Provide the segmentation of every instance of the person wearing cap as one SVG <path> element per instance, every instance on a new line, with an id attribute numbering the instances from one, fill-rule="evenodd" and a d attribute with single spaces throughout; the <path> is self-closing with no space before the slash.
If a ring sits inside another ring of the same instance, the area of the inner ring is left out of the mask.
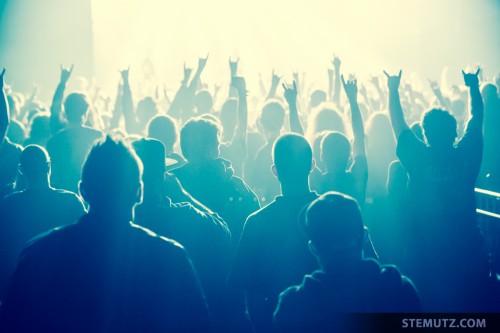
<path id="1" fill-rule="evenodd" d="M 380 265 L 376 259 L 364 259 L 363 246 L 366 234 L 360 209 L 356 201 L 349 196 L 336 192 L 327 192 L 304 208 L 300 221 L 301 226 L 308 238 L 309 250 L 317 259 L 320 269 L 305 277 L 300 285 L 289 287 L 280 294 L 277 308 L 274 314 L 274 324 L 277 331 L 289 332 L 300 331 L 315 331 L 326 328 L 336 328 L 345 331 L 352 328 L 350 320 L 344 321 L 347 317 L 340 315 L 351 313 L 413 313 L 422 311 L 419 295 L 411 280 L 401 274 L 395 265 Z"/>
<path id="2" fill-rule="evenodd" d="M 12 193 L 0 200 L 0 300 L 7 285 L 8 279 L 14 271 L 16 262 L 25 243 L 40 233 L 47 231 L 53 228 L 72 223 L 85 213 L 85 208 L 81 199 L 73 192 L 53 188 L 50 183 L 51 165 L 49 155 L 43 147 L 36 145 L 28 145 L 21 154 L 18 168 L 26 189 Z"/>

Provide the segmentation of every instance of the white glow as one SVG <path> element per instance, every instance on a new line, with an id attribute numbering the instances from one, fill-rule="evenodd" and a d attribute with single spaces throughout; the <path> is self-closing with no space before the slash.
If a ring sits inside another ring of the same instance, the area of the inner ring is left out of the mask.
<path id="1" fill-rule="evenodd" d="M 183 61 L 192 67 L 196 66 L 197 56 L 211 55 L 203 78 L 210 83 L 220 83 L 228 77 L 227 58 L 240 56 L 240 70 L 255 88 L 258 73 L 262 73 L 267 80 L 273 67 L 280 73 L 290 76 L 293 71 L 306 71 L 310 80 L 326 86 L 326 68 L 334 51 L 343 59 L 343 71 L 361 76 L 379 72 L 383 69 L 394 70 L 403 66 L 407 73 L 415 71 L 422 75 L 438 78 L 444 65 L 451 66 L 451 77 L 460 66 L 482 62 L 490 65 L 492 71 L 498 70 L 500 66 L 494 52 L 485 52 L 489 43 L 495 44 L 483 33 L 490 28 L 470 23 L 479 21 L 496 22 L 495 17 L 487 17 L 487 8 L 481 8 L 478 1 L 449 0 L 441 1 L 428 0 L 340 1 L 327 1 L 254 0 L 250 1 L 224 0 L 201 1 L 187 0 L 180 1 L 144 0 L 93 0 L 93 8 L 96 72 L 101 82 L 112 84 L 117 80 L 117 68 L 132 65 L 132 75 L 137 80 L 141 80 L 143 59 L 150 58 L 158 75 L 154 80 L 159 83 L 167 82 L 170 88 L 174 88 L 181 77 Z M 496 24 L 491 32 L 494 37 Z M 468 5 L 475 10 L 468 11 Z"/>

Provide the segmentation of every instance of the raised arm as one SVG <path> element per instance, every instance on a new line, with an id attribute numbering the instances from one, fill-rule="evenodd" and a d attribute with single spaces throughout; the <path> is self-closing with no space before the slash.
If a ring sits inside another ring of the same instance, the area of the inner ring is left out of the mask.
<path id="1" fill-rule="evenodd" d="M 122 78 L 123 83 L 122 102 L 122 109 L 125 120 L 125 125 L 126 131 L 130 134 L 136 133 L 139 126 L 138 122 L 135 115 L 134 110 L 132 94 L 130 85 L 129 80 L 129 67 L 125 70 L 120 71 Z"/>
<path id="2" fill-rule="evenodd" d="M 8 104 L 6 96 L 4 89 L 4 75 L 6 71 L 4 67 L 0 75 L 0 145 L 2 144 L 6 135 L 8 126 L 10 121 Z"/>
<path id="3" fill-rule="evenodd" d="M 231 82 L 228 96 L 231 97 L 237 97 L 238 95 L 238 93 L 232 84 L 232 78 L 236 76 L 237 74 L 237 70 L 239 61 L 239 57 L 237 60 L 233 61 L 230 60 L 232 59 L 229 59 L 230 75 Z"/>
<path id="4" fill-rule="evenodd" d="M 469 88 L 470 100 L 470 115 L 467 124 L 466 128 L 466 132 L 472 130 L 477 130 L 482 132 L 483 121 L 484 115 L 484 109 L 483 100 L 479 88 L 479 79 L 478 77 L 480 70 L 479 68 L 475 73 L 466 73 L 462 70 L 465 85 Z"/>
<path id="5" fill-rule="evenodd" d="M 332 101 L 337 105 L 341 104 L 340 103 L 340 92 L 341 88 L 340 77 L 340 71 L 341 61 L 339 57 L 335 56 L 334 55 L 334 60 L 333 58 L 332 63 L 334 67 L 334 73 L 335 77 L 334 84 L 334 90 L 332 98 Z"/>
<path id="6" fill-rule="evenodd" d="M 297 104 L 297 86 L 295 80 L 293 82 L 293 87 L 291 88 L 286 87 L 284 83 L 282 85 L 284 89 L 284 96 L 288 104 L 289 108 L 289 114 L 290 128 L 292 132 L 302 135 L 304 135 L 304 133 L 298 113 Z"/>
<path id="7" fill-rule="evenodd" d="M 384 73 L 387 78 L 387 82 L 389 93 L 389 112 L 392 126 L 393 130 L 396 140 L 398 140 L 401 133 L 409 128 L 409 127 L 405 120 L 403 110 L 401 105 L 400 98 L 398 90 L 400 84 L 402 73 L 402 69 L 397 76 L 390 76 L 385 70 Z"/>
<path id="8" fill-rule="evenodd" d="M 120 82 L 117 88 L 117 92 L 114 107 L 112 113 L 112 117 L 110 123 L 110 129 L 114 129 L 118 127 L 122 113 L 123 91 L 123 87 L 122 82 Z"/>
<path id="9" fill-rule="evenodd" d="M 50 110 L 51 112 L 50 120 L 51 130 L 52 134 L 54 134 L 64 127 L 64 124 L 61 113 L 64 96 L 65 91 L 67 82 L 71 75 L 74 68 L 72 64 L 70 68 L 59 67 L 61 68 L 60 80 L 55 92 L 53 98 Z"/>
<path id="10" fill-rule="evenodd" d="M 208 55 L 204 58 L 199 58 L 198 62 L 198 66 L 196 71 L 190 83 L 188 88 L 189 92 L 190 95 L 194 96 L 199 85 L 202 72 L 203 72 L 206 65 L 208 59 Z"/>
<path id="11" fill-rule="evenodd" d="M 362 118 L 360 110 L 357 99 L 358 88 L 357 87 L 357 79 L 345 81 L 342 74 L 341 79 L 343 87 L 348 99 L 351 111 L 351 124 L 353 132 L 354 138 L 353 147 L 353 151 L 354 157 L 359 156 L 366 156 L 365 137 L 364 127 Z"/>
<path id="12" fill-rule="evenodd" d="M 271 86 L 267 95 L 266 100 L 269 99 L 274 98 L 276 95 L 277 88 L 281 79 L 281 77 L 277 75 L 273 68 L 272 73 Z"/>
<path id="13" fill-rule="evenodd" d="M 245 79 L 242 77 L 234 76 L 232 79 L 231 86 L 235 88 L 237 92 L 238 96 L 238 120 L 233 137 L 232 141 L 239 140 L 243 143 L 246 149 L 247 136 L 248 118 L 247 96 L 246 83 Z"/>
<path id="14" fill-rule="evenodd" d="M 188 85 L 192 72 L 192 68 L 186 67 L 185 63 L 183 69 L 184 76 L 180 86 L 175 95 L 169 108 L 167 113 L 171 116 L 177 119 L 181 119 L 181 114 L 184 107 L 187 93 Z"/>

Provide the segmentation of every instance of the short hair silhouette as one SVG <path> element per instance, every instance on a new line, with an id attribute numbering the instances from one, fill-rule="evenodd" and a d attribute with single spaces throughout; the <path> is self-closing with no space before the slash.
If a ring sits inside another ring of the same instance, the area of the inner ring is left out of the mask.
<path id="1" fill-rule="evenodd" d="M 167 115 L 157 115 L 152 118 L 148 124 L 147 129 L 148 137 L 154 139 L 158 140 L 162 142 L 166 148 L 171 149 L 176 144 L 178 132 L 175 120 L 171 117 Z"/>
<path id="2" fill-rule="evenodd" d="M 364 227 L 363 220 L 359 206 L 355 199 L 338 192 L 327 192 L 315 200 L 306 207 L 301 219 L 301 225 L 306 234 L 321 256 L 360 254 L 362 253 L 364 235 Z"/>
<path id="3" fill-rule="evenodd" d="M 195 97 L 194 98 L 194 104 L 196 108 L 200 114 L 204 113 L 208 113 L 212 110 L 213 106 L 213 100 L 212 96 L 208 90 L 204 89 L 196 93 Z"/>
<path id="4" fill-rule="evenodd" d="M 312 108 L 314 108 L 318 106 L 322 103 L 326 102 L 327 98 L 327 95 L 325 91 L 321 90 L 315 90 L 311 93 L 310 97 L 309 106 Z"/>
<path id="5" fill-rule="evenodd" d="M 307 177 L 311 170 L 313 161 L 312 158 L 312 150 L 310 144 L 303 136 L 293 133 L 286 133 L 277 138 L 273 146 L 273 159 L 280 181 L 287 180 L 294 181 L 298 177 Z"/>
<path id="6" fill-rule="evenodd" d="M 24 148 L 20 156 L 19 161 L 19 171 L 28 179 L 38 179 L 42 177 L 46 177 L 50 170 L 50 160 L 49 155 L 46 150 L 42 147 L 38 145 L 29 145 Z"/>
<path id="7" fill-rule="evenodd" d="M 132 145 L 135 151 L 143 163 L 143 173 L 142 178 L 146 189 L 149 186 L 162 181 L 165 171 L 165 149 L 163 144 L 159 140 L 153 139 L 141 139 L 133 142 Z"/>
<path id="8" fill-rule="evenodd" d="M 182 128 L 180 134 L 180 144 L 183 155 L 189 161 L 209 159 L 218 157 L 219 151 L 219 142 L 220 129 L 217 123 L 204 117 L 200 117 L 196 118 L 191 118 Z"/>
<path id="9" fill-rule="evenodd" d="M 343 133 L 346 133 L 344 118 L 342 114 L 338 111 L 330 104 L 326 103 L 322 103 L 314 109 L 309 116 L 308 121 L 308 137 L 312 137 L 316 133 L 327 130 L 331 131 L 335 131 Z"/>
<path id="10" fill-rule="evenodd" d="M 431 109 L 424 114 L 422 120 L 422 127 L 425 138 L 429 146 L 452 146 L 457 136 L 457 121 L 451 113 L 442 109 Z"/>
<path id="11" fill-rule="evenodd" d="M 90 103 L 87 95 L 83 93 L 78 92 L 74 92 L 69 94 L 66 98 L 64 102 L 64 107 L 66 118 L 69 123 L 83 123 L 89 109 Z"/>
<path id="12" fill-rule="evenodd" d="M 137 112 L 136 112 L 139 120 L 143 125 L 144 126 L 154 115 L 158 114 L 158 109 L 157 105 L 155 101 L 152 97 L 146 97 L 144 98 L 138 102 L 137 107 Z"/>
<path id="13" fill-rule="evenodd" d="M 285 110 L 282 104 L 278 101 L 273 100 L 268 102 L 263 106 L 260 117 L 260 123 L 262 127 L 266 130 L 270 132 L 279 132 L 283 126 L 285 117 Z"/>
<path id="14" fill-rule="evenodd" d="M 347 169 L 348 164 L 351 154 L 351 146 L 350 142 L 347 137 L 343 134 L 339 132 L 335 132 L 331 131 L 326 134 L 321 141 L 321 159 L 324 164 L 327 168 L 328 171 L 338 166 L 343 170 Z"/>
<path id="15" fill-rule="evenodd" d="M 143 168 L 142 163 L 135 153 L 125 141 L 108 136 L 97 142 L 91 149 L 83 166 L 81 180 L 80 188 L 82 195 L 91 207 L 95 207 L 106 210 L 106 208 L 127 206 L 132 207 L 137 201 L 138 193 L 141 187 L 141 179 Z"/>

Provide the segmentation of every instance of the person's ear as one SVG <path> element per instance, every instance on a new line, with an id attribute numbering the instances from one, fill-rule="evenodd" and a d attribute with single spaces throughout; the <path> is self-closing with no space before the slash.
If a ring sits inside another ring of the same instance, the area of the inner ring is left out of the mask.
<path id="1" fill-rule="evenodd" d="M 315 169 L 316 163 L 315 159 L 312 159 L 311 162 L 311 167 L 310 172 L 311 172 Z"/>
<path id="2" fill-rule="evenodd" d="M 274 163 L 271 167 L 272 172 L 275 177 L 279 179 L 278 172 L 276 167 Z"/>

